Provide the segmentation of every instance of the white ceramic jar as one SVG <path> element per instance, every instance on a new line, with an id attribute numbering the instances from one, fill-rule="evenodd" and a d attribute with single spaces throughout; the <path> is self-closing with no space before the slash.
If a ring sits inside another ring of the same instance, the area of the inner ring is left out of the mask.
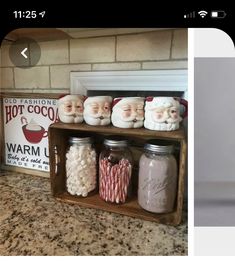
<path id="1" fill-rule="evenodd" d="M 144 98 L 142 97 L 123 97 L 125 98 L 119 97 L 121 98 L 115 98 L 113 101 L 112 115 L 111 117 L 112 123 L 115 127 L 124 128 L 139 128 L 143 126 L 144 120 Z"/>
<path id="2" fill-rule="evenodd" d="M 109 125 L 110 123 L 111 109 L 112 97 L 110 96 L 92 96 L 94 97 L 89 97 L 85 100 L 84 105 L 84 119 L 87 124 L 95 126 L 102 126 Z"/>
<path id="3" fill-rule="evenodd" d="M 68 94 L 70 95 L 65 95 L 62 97 L 58 99 L 58 115 L 61 122 L 68 123 L 82 123 L 83 121 L 83 105 L 84 99 L 85 97 L 81 95 L 74 95 Z"/>
<path id="4" fill-rule="evenodd" d="M 187 109 L 188 105 L 186 100 L 180 98 L 166 97 L 148 97 L 146 98 L 145 109 L 145 116 L 144 127 L 151 130 L 166 131 L 170 131 L 179 129 L 180 123 L 187 115 Z M 180 105 L 184 105 L 184 112 L 181 118 L 180 113 Z"/>

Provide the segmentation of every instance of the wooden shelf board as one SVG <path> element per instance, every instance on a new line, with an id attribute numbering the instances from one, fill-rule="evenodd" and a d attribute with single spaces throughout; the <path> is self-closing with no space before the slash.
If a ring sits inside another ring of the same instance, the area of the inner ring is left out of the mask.
<path id="1" fill-rule="evenodd" d="M 111 125 L 107 126 L 91 126 L 84 123 L 78 124 L 68 124 L 60 122 L 51 125 L 50 128 L 63 129 L 70 130 L 83 131 L 99 133 L 120 134 L 118 135 L 144 137 L 162 138 L 172 140 L 176 140 L 181 141 L 179 140 L 185 139 L 185 133 L 183 127 L 177 130 L 173 131 L 165 132 L 167 131 L 155 131 L 149 130 L 144 128 L 132 129 L 117 128 Z"/>
<path id="2" fill-rule="evenodd" d="M 133 197 L 123 204 L 115 204 L 106 202 L 101 199 L 100 198 L 98 193 L 92 193 L 86 197 L 81 197 L 73 196 L 66 192 L 55 195 L 56 199 L 60 201 L 65 202 L 72 204 L 76 204 L 88 208 L 99 209 L 128 216 L 142 219 L 144 220 L 167 224 L 176 225 L 179 223 L 174 223 L 173 219 L 176 217 L 176 212 L 160 214 L 153 213 L 146 211 L 139 206 L 137 201 L 137 197 Z"/>

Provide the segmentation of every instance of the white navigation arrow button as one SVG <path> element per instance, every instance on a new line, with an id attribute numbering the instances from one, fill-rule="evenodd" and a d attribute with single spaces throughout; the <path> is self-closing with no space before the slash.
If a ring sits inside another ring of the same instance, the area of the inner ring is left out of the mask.
<path id="1" fill-rule="evenodd" d="M 28 58 L 26 54 L 24 53 L 26 52 L 28 48 L 26 48 L 22 51 L 21 52 L 22 56 L 24 56 L 24 58 L 28 59 L 26 58 Z"/>

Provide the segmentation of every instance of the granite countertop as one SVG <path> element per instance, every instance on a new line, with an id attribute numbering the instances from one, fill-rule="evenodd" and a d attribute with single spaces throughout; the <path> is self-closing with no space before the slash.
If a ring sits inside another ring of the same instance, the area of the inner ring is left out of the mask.
<path id="1" fill-rule="evenodd" d="M 176 227 L 164 225 L 94 209 L 83 208 L 76 205 L 70 205 L 56 201 L 51 194 L 49 179 L 25 174 L 1 171 L 0 174 L 0 255 L 187 255 L 187 227 L 186 214 L 184 211 L 183 222 L 181 225 Z"/>

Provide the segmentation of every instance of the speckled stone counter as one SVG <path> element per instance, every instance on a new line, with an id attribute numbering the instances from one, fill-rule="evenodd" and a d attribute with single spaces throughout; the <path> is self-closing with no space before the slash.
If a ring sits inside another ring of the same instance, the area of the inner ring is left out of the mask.
<path id="1" fill-rule="evenodd" d="M 187 255 L 187 226 L 185 212 L 183 223 L 177 227 L 168 226 L 93 209 L 83 208 L 76 205 L 70 205 L 56 201 L 51 194 L 49 179 L 23 174 L 8 172 L 0 172 L 0 255 Z"/>

